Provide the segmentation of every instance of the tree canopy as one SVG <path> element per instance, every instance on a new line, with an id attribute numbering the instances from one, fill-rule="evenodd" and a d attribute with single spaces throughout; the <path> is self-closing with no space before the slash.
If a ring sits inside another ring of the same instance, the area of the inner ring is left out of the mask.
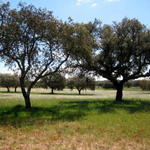
<path id="1" fill-rule="evenodd" d="M 91 61 L 87 61 L 87 62 L 82 64 L 82 67 L 86 69 L 86 70 L 93 71 L 95 74 L 100 75 L 109 80 L 113 83 L 115 88 L 117 89 L 116 100 L 118 101 L 122 100 L 122 92 L 124 83 L 128 81 L 129 80 L 136 79 L 140 77 L 145 77 L 150 75 L 150 73 L 148 69 L 149 61 L 148 55 L 149 56 L 150 43 L 149 38 L 150 40 L 150 33 L 146 26 L 142 24 L 136 19 L 131 19 L 125 18 L 120 22 L 118 23 L 114 22 L 113 25 L 104 25 L 102 26 L 100 22 L 94 22 L 93 25 L 93 30 L 91 33 L 95 40 L 94 42 L 95 42 L 97 46 L 90 50 L 94 53 L 91 56 Z"/>
<path id="2" fill-rule="evenodd" d="M 46 88 L 51 88 L 51 94 L 54 94 L 54 90 L 63 90 L 65 87 L 65 77 L 63 77 L 60 73 L 56 73 L 50 76 L 47 76 L 42 79 L 41 82 L 42 87 L 48 89 Z"/>
<path id="3" fill-rule="evenodd" d="M 68 79 L 68 84 L 67 84 L 70 89 L 73 90 L 74 88 L 78 90 L 79 95 L 81 95 L 81 91 L 84 90 L 88 89 L 93 90 L 95 90 L 95 80 L 94 79 L 90 77 L 86 77 L 85 75 L 79 74 L 80 75 L 76 75 L 75 77 Z"/>
<path id="4" fill-rule="evenodd" d="M 10 87 L 14 87 L 15 89 L 15 93 L 16 91 L 16 90 L 19 85 L 19 79 L 16 75 L 8 74 L 0 74 L 0 86 L 2 87 L 6 87 L 7 88 L 7 92 L 10 92 Z"/>
<path id="5" fill-rule="evenodd" d="M 2 40 L 0 45 L 1 51 L 1 57 L 10 68 L 15 71 L 15 73 L 19 74 L 20 80 L 20 84 L 23 96 L 25 100 L 26 108 L 31 108 L 30 96 L 31 90 L 34 85 L 42 78 L 55 73 L 62 70 L 62 68 L 66 67 L 65 62 L 76 54 L 80 54 L 81 48 L 87 51 L 87 46 L 86 44 L 87 38 L 85 30 L 87 28 L 83 28 L 82 25 L 76 24 L 70 21 L 68 22 L 63 22 L 55 18 L 52 14 L 52 12 L 45 9 L 37 8 L 32 5 L 19 4 L 19 9 L 10 9 L 8 4 L 3 4 L 0 8 L 0 14 L 1 34 L 0 36 Z M 25 88 L 25 80 L 31 80 L 30 84 Z"/>

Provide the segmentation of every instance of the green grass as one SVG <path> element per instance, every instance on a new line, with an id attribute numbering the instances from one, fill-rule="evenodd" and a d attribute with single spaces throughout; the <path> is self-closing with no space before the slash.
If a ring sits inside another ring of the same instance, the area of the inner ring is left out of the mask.
<path id="1" fill-rule="evenodd" d="M 27 150 L 25 149 L 34 150 L 81 150 L 131 150 L 150 150 L 150 101 L 149 92 L 137 91 L 128 90 L 124 92 L 124 102 L 116 103 L 114 100 L 114 90 L 98 90 L 94 92 L 83 93 L 86 95 L 79 96 L 75 94 L 76 90 L 72 93 L 67 89 L 64 94 L 61 92 L 54 95 L 48 94 L 48 91 L 43 91 L 41 95 L 40 90 L 36 89 L 32 95 L 32 101 L 33 107 L 29 110 L 25 110 L 23 99 L 19 93 L 10 93 L 0 92 L 0 150 L 11 149 L 11 150 L 20 149 Z"/>

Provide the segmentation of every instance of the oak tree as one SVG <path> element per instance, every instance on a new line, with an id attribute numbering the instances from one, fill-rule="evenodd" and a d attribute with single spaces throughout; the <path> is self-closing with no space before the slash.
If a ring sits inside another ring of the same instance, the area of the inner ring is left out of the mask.
<path id="1" fill-rule="evenodd" d="M 51 94 L 54 94 L 54 90 L 63 90 L 65 87 L 65 77 L 63 77 L 60 73 L 56 73 L 50 76 L 47 76 L 42 79 L 41 82 L 42 87 L 47 89 L 50 88 L 51 88 Z"/>
<path id="2" fill-rule="evenodd" d="M 79 75 L 81 74 L 77 75 L 74 77 L 69 79 L 68 82 L 68 87 L 72 90 L 74 88 L 78 90 L 78 94 L 81 95 L 81 91 L 83 90 L 90 89 L 91 90 L 95 90 L 95 80 L 94 79 L 90 77 L 86 77 L 85 75 Z"/>
<path id="3" fill-rule="evenodd" d="M 85 68 L 90 71 L 93 71 L 95 74 L 100 75 L 106 78 L 112 82 L 117 91 L 116 96 L 116 101 L 120 101 L 122 100 L 123 92 L 123 87 L 126 82 L 130 80 L 137 79 L 137 78 L 149 76 L 150 74 L 148 67 L 149 63 L 149 59 L 148 56 L 150 48 L 150 33 L 146 26 L 141 23 L 136 19 L 131 19 L 125 18 L 120 22 L 118 23 L 114 22 L 113 25 L 104 25 L 102 26 L 100 22 L 97 22 L 92 24 L 93 29 L 89 33 L 92 37 L 93 35 L 94 42 L 97 46 L 90 50 L 94 53 L 91 56 L 91 61 L 88 61 L 82 65 Z"/>
<path id="4" fill-rule="evenodd" d="M 30 108 L 31 106 L 30 96 L 31 90 L 38 81 L 42 78 L 52 75 L 57 72 L 67 68 L 66 60 L 71 60 L 70 58 L 74 56 L 70 54 L 78 54 L 78 52 L 86 46 L 85 42 L 87 38 L 84 30 L 81 25 L 70 22 L 63 22 L 55 18 L 52 14 L 52 12 L 45 9 L 37 8 L 32 5 L 28 5 L 20 4 L 18 9 L 12 9 L 8 8 L 7 12 L 5 17 L 1 18 L 1 22 L 3 22 L 3 29 L 2 27 L 3 34 L 2 39 L 3 43 L 0 46 L 2 50 L 3 48 L 2 59 L 4 60 L 5 64 L 9 66 L 13 71 L 19 75 L 20 79 L 20 83 L 21 89 L 25 102 L 26 108 Z M 26 81 L 30 81 L 28 85 L 26 87 Z"/>
<path id="5" fill-rule="evenodd" d="M 19 79 L 16 75 L 8 74 L 0 74 L 0 86 L 2 87 L 6 87 L 7 88 L 7 92 L 10 92 L 10 88 L 13 87 L 15 88 L 15 93 L 16 91 L 16 90 L 19 85 Z"/>
<path id="6" fill-rule="evenodd" d="M 20 4 L 20 10 L 13 9 L 9 11 L 8 15 L 4 19 L 4 24 L 5 28 L 3 28 L 3 32 L 7 35 L 7 40 L 4 41 L 3 48 L 4 49 L 2 57 L 6 64 L 13 70 L 19 74 L 20 78 L 20 84 L 22 92 L 25 102 L 26 108 L 31 108 L 30 96 L 31 90 L 38 80 L 46 76 L 58 71 L 65 62 L 69 56 L 69 52 L 63 50 L 61 37 L 62 29 L 62 23 L 54 18 L 51 12 L 44 9 L 36 8 L 32 5 L 28 5 L 28 6 Z M 31 82 L 26 88 L 25 83 L 29 78 Z"/>

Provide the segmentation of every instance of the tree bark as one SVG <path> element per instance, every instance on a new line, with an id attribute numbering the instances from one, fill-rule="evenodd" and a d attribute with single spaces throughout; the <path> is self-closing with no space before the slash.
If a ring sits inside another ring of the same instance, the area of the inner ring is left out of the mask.
<path id="1" fill-rule="evenodd" d="M 78 94 L 81 95 L 81 89 L 78 89 Z"/>
<path id="2" fill-rule="evenodd" d="M 120 84 L 116 85 L 117 92 L 116 93 L 116 101 L 122 101 L 123 93 L 123 83 L 118 83 Z"/>
<path id="3" fill-rule="evenodd" d="M 23 94 L 25 101 L 25 105 L 26 109 L 32 108 L 31 107 L 30 94 L 26 93 Z"/>
<path id="4" fill-rule="evenodd" d="M 55 89 L 51 88 L 51 94 L 54 94 L 54 90 Z"/>
<path id="5" fill-rule="evenodd" d="M 25 84 L 24 79 L 20 79 L 20 83 L 21 89 L 25 102 L 25 107 L 26 109 L 30 109 L 32 106 L 31 107 L 30 95 L 30 91 L 28 88 L 28 91 L 26 91 L 25 86 L 24 82 Z"/>
<path id="6" fill-rule="evenodd" d="M 15 94 L 17 91 L 17 87 L 15 87 Z"/>
<path id="7" fill-rule="evenodd" d="M 10 92 L 10 90 L 8 86 L 7 88 L 7 92 Z"/>

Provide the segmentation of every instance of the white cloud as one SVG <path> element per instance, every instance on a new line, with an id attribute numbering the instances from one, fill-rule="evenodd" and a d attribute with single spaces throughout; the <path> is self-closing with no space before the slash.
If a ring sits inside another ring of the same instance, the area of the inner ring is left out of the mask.
<path id="1" fill-rule="evenodd" d="M 98 4 L 97 0 L 74 0 L 76 1 L 76 5 L 79 6 L 84 4 L 88 4 L 92 7 L 94 7 L 98 6 L 99 3 Z M 101 1 L 106 2 L 118 2 L 122 0 L 101 0 L 100 2 L 103 2 Z"/>
<path id="2" fill-rule="evenodd" d="M 104 0 L 107 2 L 118 2 L 122 0 L 120 0 Z"/>
<path id="3" fill-rule="evenodd" d="M 76 0 L 76 5 L 78 6 L 82 4 L 91 3 L 93 1 L 89 0 Z"/>
<path id="4" fill-rule="evenodd" d="M 93 3 L 92 2 L 91 7 L 95 7 L 99 4 L 97 3 Z"/>
<path id="5" fill-rule="evenodd" d="M 76 5 L 79 6 L 83 4 L 89 4 L 91 7 L 95 7 L 99 4 L 97 3 L 93 0 L 76 0 Z"/>

